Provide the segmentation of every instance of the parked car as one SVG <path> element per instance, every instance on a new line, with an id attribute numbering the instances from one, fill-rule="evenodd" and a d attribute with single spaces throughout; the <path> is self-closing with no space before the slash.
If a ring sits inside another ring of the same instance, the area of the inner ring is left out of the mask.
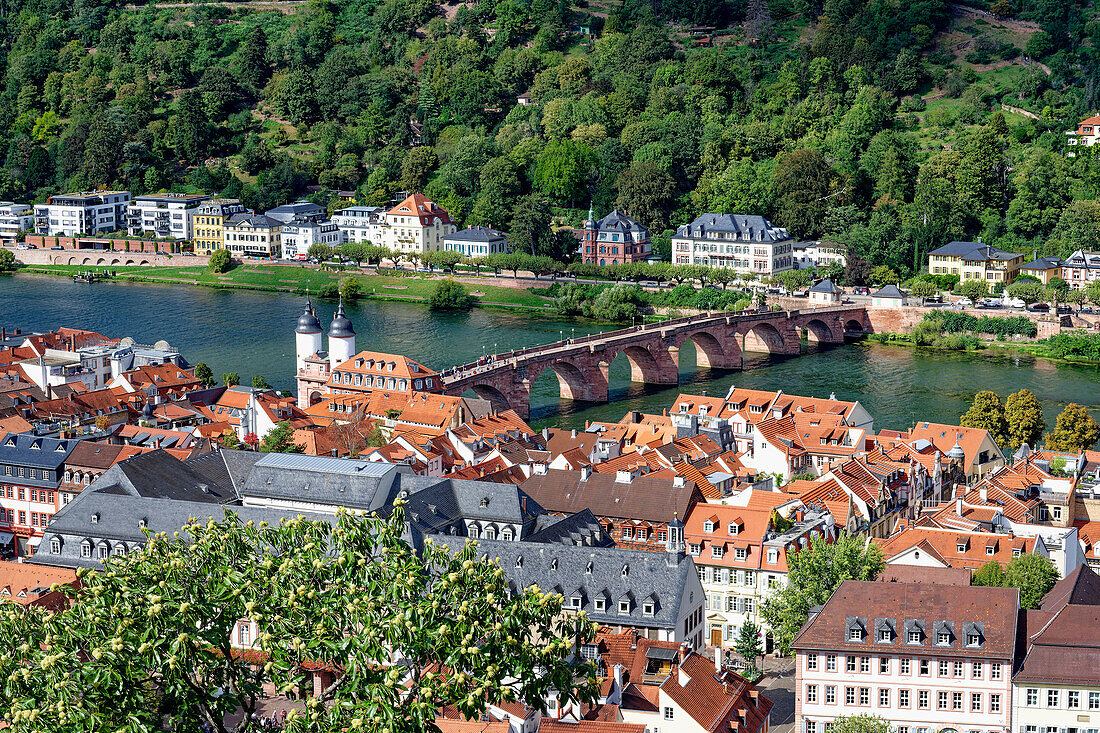
<path id="1" fill-rule="evenodd" d="M 52 247 L 51 246 L 51 250 L 62 250 L 65 248 L 60 245 L 56 245 Z"/>
<path id="2" fill-rule="evenodd" d="M 38 246 L 33 244 L 30 244 L 26 245 L 27 249 L 38 249 Z"/>
<path id="3" fill-rule="evenodd" d="M 1002 302 L 1006 307 L 1015 308 L 1026 308 L 1026 303 L 1022 299 L 1014 298 L 1005 298 Z"/>
<path id="4" fill-rule="evenodd" d="M 870 295 L 870 288 L 865 286 L 857 286 L 853 288 L 853 294 L 858 295 Z"/>
<path id="5" fill-rule="evenodd" d="M 25 244 L 18 244 L 16 248 L 18 250 L 25 250 L 29 247 Z"/>
<path id="6" fill-rule="evenodd" d="M 1064 314 L 1072 313 L 1072 308 L 1068 305 L 1063 304 L 1057 307 L 1057 313 Z"/>
<path id="7" fill-rule="evenodd" d="M 1050 310 L 1049 304 L 1043 303 L 1036 303 L 1027 309 L 1036 312 L 1046 312 Z"/>
<path id="8" fill-rule="evenodd" d="M 984 298 L 978 303 L 977 307 L 982 308 L 989 308 L 994 309 L 1003 307 L 1000 299 L 996 298 Z"/>
<path id="9" fill-rule="evenodd" d="M 972 307 L 974 304 L 972 300 L 965 297 L 955 302 L 955 305 L 961 308 Z"/>
<path id="10" fill-rule="evenodd" d="M 1093 314 L 1098 312 L 1089 306 L 1085 306 L 1080 308 L 1078 312 L 1088 314 Z"/>

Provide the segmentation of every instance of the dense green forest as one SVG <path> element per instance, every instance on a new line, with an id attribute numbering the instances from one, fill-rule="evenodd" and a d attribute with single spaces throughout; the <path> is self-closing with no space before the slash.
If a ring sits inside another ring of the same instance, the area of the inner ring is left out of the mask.
<path id="1" fill-rule="evenodd" d="M 800 237 L 847 241 L 852 254 L 907 275 L 920 267 L 928 250 L 953 238 L 974 237 L 1019 251 L 1057 253 L 1095 245 L 1100 233 L 1100 162 L 1089 148 L 1067 158 L 1064 132 L 1100 106 L 1100 22 L 1083 0 L 998 0 L 989 7 L 922 0 L 571 0 L 481 0 L 436 6 L 431 0 L 328 0 L 127 5 L 99 0 L 6 0 L 3 16 L 2 197 L 39 202 L 51 193 L 108 186 L 140 193 L 163 190 L 219 192 L 262 210 L 304 193 L 308 186 L 357 190 L 359 203 L 385 203 L 399 190 L 422 190 L 450 211 L 460 225 L 485 224 L 524 233 L 537 254 L 562 258 L 565 238 L 551 233 L 547 220 L 579 224 L 591 204 L 598 214 L 623 207 L 655 232 L 657 249 L 667 254 L 669 229 L 704 211 L 762 213 Z"/>

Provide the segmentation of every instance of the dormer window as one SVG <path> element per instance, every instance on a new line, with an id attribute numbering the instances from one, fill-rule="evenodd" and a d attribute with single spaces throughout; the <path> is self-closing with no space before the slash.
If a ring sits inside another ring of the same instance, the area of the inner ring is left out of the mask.
<path id="1" fill-rule="evenodd" d="M 735 536 L 739 534 L 740 528 L 739 524 L 735 522 L 731 522 L 728 526 L 728 535 Z"/>
<path id="2" fill-rule="evenodd" d="M 1021 556 L 1021 550 L 1018 548 L 1013 548 L 1012 551 L 1012 556 L 1013 558 L 1017 558 Z M 1098 551 L 1100 551 L 1100 546 L 1098 546 Z M 1100 554 L 1100 552 L 1097 553 Z"/>
<path id="3" fill-rule="evenodd" d="M 713 533 L 715 528 L 715 523 L 711 520 L 706 520 L 703 526 L 704 532 Z"/>
<path id="4" fill-rule="evenodd" d="M 593 563 L 592 562 L 588 562 L 588 563 L 585 570 L 585 574 L 587 575 L 591 575 L 592 573 L 593 567 Z"/>
<path id="5" fill-rule="evenodd" d="M 893 633 L 890 629 L 880 629 L 878 633 L 878 641 L 881 643 L 888 643 L 892 641 Z"/>
<path id="6" fill-rule="evenodd" d="M 957 553 L 962 554 L 966 552 L 966 544 L 964 543 L 958 543 L 957 546 Z"/>
<path id="7" fill-rule="evenodd" d="M 621 600 L 619 603 L 619 614 L 628 614 L 630 611 L 630 604 L 629 600 Z"/>
<path id="8" fill-rule="evenodd" d="M 777 563 L 778 559 L 778 548 L 769 548 L 767 554 L 767 561 L 769 564 L 773 564 Z"/>
<path id="9" fill-rule="evenodd" d="M 940 631 L 937 636 L 937 645 L 949 645 L 951 640 L 950 633 L 946 631 Z"/>
<path id="10" fill-rule="evenodd" d="M 850 641 L 863 642 L 863 630 L 859 628 L 849 628 L 848 640 Z"/>
<path id="11" fill-rule="evenodd" d="M 922 644 L 922 633 L 918 630 L 910 630 L 907 635 L 907 643 L 912 644 Z"/>
<path id="12" fill-rule="evenodd" d="M 741 547 L 736 547 L 735 550 L 735 558 L 738 560 L 743 560 L 747 559 L 747 548 Z"/>
<path id="13" fill-rule="evenodd" d="M 516 559 L 515 566 L 517 568 L 522 568 L 523 566 L 523 557 L 519 555 Z"/>
<path id="14" fill-rule="evenodd" d="M 724 546 L 720 545 L 712 545 L 711 550 L 712 558 L 721 559 L 724 555 Z"/>
<path id="15" fill-rule="evenodd" d="M 986 554 L 987 556 L 991 556 L 995 554 L 995 546 L 990 544 L 986 546 Z"/>
<path id="16" fill-rule="evenodd" d="M 570 599 L 570 608 L 577 609 L 581 607 L 581 596 L 572 596 Z"/>
<path id="17" fill-rule="evenodd" d="M 643 614 L 646 616 L 654 616 L 654 605 L 651 603 L 644 603 L 643 606 Z"/>
<path id="18" fill-rule="evenodd" d="M 972 633 L 967 635 L 967 646 L 977 647 L 980 643 L 980 635 L 976 633 Z"/>
<path id="19" fill-rule="evenodd" d="M 600 611 L 606 611 L 606 599 L 601 597 L 602 598 L 596 598 L 594 602 L 595 610 Z"/>
<path id="20" fill-rule="evenodd" d="M 558 568 L 558 561 L 556 558 L 552 559 L 550 565 L 550 569 L 555 572 Z"/>
<path id="21" fill-rule="evenodd" d="M 624 564 L 621 571 L 621 577 L 628 577 L 629 573 L 629 566 L 628 564 Z"/>

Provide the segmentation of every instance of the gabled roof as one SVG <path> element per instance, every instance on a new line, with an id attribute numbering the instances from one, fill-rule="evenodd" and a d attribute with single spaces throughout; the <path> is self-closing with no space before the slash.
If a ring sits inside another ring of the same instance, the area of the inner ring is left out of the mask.
<path id="1" fill-rule="evenodd" d="M 163 450 L 154 450 L 136 455 L 112 466 L 90 484 L 82 493 L 120 494 L 150 498 L 159 498 L 202 503 L 221 504 L 234 501 L 237 497 L 233 489 L 211 481 L 209 477 L 196 471 L 186 463 L 175 458 Z"/>
<path id="2" fill-rule="evenodd" d="M 957 257 L 969 261 L 1013 260 L 1022 256 L 1017 253 L 1007 252 L 991 245 L 979 242 L 953 241 L 928 253 L 935 256 Z"/>
<path id="3" fill-rule="evenodd" d="M 1100 577 L 1086 564 L 1081 564 L 1064 578 L 1056 583 L 1042 599 L 1040 606 L 1044 611 L 1058 611 L 1070 604 L 1077 605 L 1100 606 Z"/>
<path id="4" fill-rule="evenodd" d="M 602 474 L 593 472 L 585 479 L 582 471 L 551 470 L 543 474 L 533 474 L 522 486 L 523 490 L 548 511 L 571 514 L 588 507 L 599 517 L 626 518 L 668 523 L 677 517 L 686 517 L 694 504 L 704 499 L 694 482 L 639 475 L 628 482 L 618 482 L 616 474 Z"/>

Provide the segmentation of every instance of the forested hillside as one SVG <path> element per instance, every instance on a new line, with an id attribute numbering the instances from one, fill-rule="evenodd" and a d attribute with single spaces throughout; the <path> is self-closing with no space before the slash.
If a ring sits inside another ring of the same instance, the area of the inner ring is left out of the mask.
<path id="1" fill-rule="evenodd" d="M 2 198 L 37 201 L 54 192 L 110 186 L 141 193 L 165 189 L 215 191 L 264 210 L 315 186 L 357 190 L 359 203 L 386 203 L 397 190 L 423 190 L 465 225 L 489 224 L 535 238 L 539 253 L 560 256 L 560 241 L 544 226 L 549 213 L 578 224 L 591 205 L 599 215 L 618 205 L 660 233 L 705 211 L 762 213 L 802 237 L 828 237 L 849 243 L 852 253 L 905 274 L 919 266 L 928 250 L 952 238 L 973 237 L 1022 251 L 1058 253 L 1096 244 L 1100 232 L 1100 164 L 1088 148 L 1066 158 L 1064 132 L 1100 105 L 1100 24 L 1081 0 L 998 0 L 989 8 L 920 0 L 572 0 L 479 0 L 439 6 L 428 0 L 332 0 L 126 5 L 90 0 L 6 0 L 3 16 Z"/>

